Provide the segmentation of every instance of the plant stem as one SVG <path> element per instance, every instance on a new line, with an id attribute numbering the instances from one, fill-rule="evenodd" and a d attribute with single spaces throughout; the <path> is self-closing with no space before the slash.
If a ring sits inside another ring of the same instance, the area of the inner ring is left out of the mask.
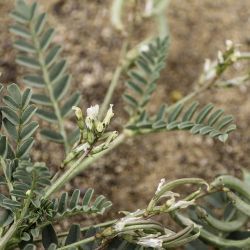
<path id="1" fill-rule="evenodd" d="M 125 1 L 123 0 L 113 0 L 113 2 L 111 10 L 111 22 L 117 30 L 125 32 L 124 31 L 124 27 L 122 21 L 122 14 L 123 6 Z"/>
<path id="2" fill-rule="evenodd" d="M 13 190 L 13 186 L 11 182 L 8 177 L 6 172 L 7 170 L 6 164 L 3 158 L 1 156 L 0 158 L 0 164 L 3 170 L 4 175 L 6 180 L 9 191 L 9 193 Z"/>
<path id="3" fill-rule="evenodd" d="M 177 106 L 181 104 L 183 104 L 187 102 L 196 96 L 207 90 L 213 86 L 217 81 L 219 79 L 220 75 L 217 75 L 210 81 L 206 84 L 203 85 L 181 99 L 175 103 L 169 106 L 166 110 L 167 114 L 168 113 Z"/>
<path id="4" fill-rule="evenodd" d="M 14 222 L 8 230 L 6 234 L 1 238 L 0 239 L 0 249 L 3 250 L 4 250 L 6 246 L 9 242 L 10 240 L 14 235 L 18 229 L 19 226 L 21 225 L 29 207 L 31 200 L 30 196 L 29 196 L 26 201 L 21 213 L 20 218 Z"/>
<path id="5" fill-rule="evenodd" d="M 101 223 L 94 225 L 83 227 L 79 230 L 81 230 L 81 232 L 87 231 L 90 228 L 104 227 L 113 225 L 117 220 L 112 220 L 110 221 L 109 221 Z M 68 232 L 62 232 L 64 233 L 60 233 L 56 236 L 60 237 L 64 237 L 68 235 Z"/>
<path id="6" fill-rule="evenodd" d="M 95 236 L 93 236 L 88 238 L 87 238 L 72 244 L 70 244 L 66 246 L 58 248 L 56 249 L 59 250 L 65 250 L 69 249 L 73 247 L 76 247 L 80 245 L 86 244 L 95 240 L 96 239 Z"/>
<path id="7" fill-rule="evenodd" d="M 47 198 L 63 186 L 69 181 L 77 175 L 84 170 L 91 164 L 112 150 L 116 147 L 123 142 L 126 137 L 125 133 L 122 133 L 110 144 L 109 148 L 97 154 L 87 157 L 84 161 L 82 157 L 73 165 L 59 178 L 57 180 L 46 192 L 44 196 L 45 200 Z"/>
<path id="8" fill-rule="evenodd" d="M 31 24 L 30 23 L 30 28 L 35 49 L 38 56 L 38 60 L 42 71 L 42 73 L 50 99 L 56 115 L 58 122 L 59 129 L 61 134 L 63 138 L 64 145 L 66 154 L 68 153 L 69 149 L 69 147 L 66 132 L 63 123 L 63 119 L 61 115 L 60 109 L 56 100 L 54 96 L 52 84 L 50 80 L 49 73 L 47 67 L 45 63 L 45 58 L 40 48 L 40 44 L 36 36 L 33 25 Z"/>
<path id="9" fill-rule="evenodd" d="M 110 84 L 107 92 L 103 102 L 101 106 L 99 114 L 100 118 L 104 118 L 104 114 L 107 110 L 113 95 L 115 89 L 119 81 L 120 76 L 124 69 L 124 66 L 127 64 L 124 62 L 127 51 L 128 44 L 128 40 L 127 39 L 123 42 L 120 57 L 120 62 L 115 71 Z"/>

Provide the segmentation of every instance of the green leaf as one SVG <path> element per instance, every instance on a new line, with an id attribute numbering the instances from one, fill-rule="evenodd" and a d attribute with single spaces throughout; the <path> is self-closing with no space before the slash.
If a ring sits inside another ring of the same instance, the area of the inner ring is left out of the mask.
<path id="1" fill-rule="evenodd" d="M 23 66 L 25 66 L 31 69 L 36 69 L 36 70 L 40 69 L 40 67 L 39 63 L 36 59 L 25 56 L 18 56 L 16 60 L 17 63 Z"/>
<path id="2" fill-rule="evenodd" d="M 57 123 L 57 118 L 55 114 L 55 113 L 45 110 L 39 109 L 36 111 L 36 115 L 45 120 L 49 122 L 56 123 Z"/>
<path id="3" fill-rule="evenodd" d="M 28 124 L 23 128 L 22 129 L 20 134 L 20 138 L 21 140 L 25 140 L 32 136 L 36 130 L 39 126 L 40 125 L 36 122 L 34 121 Z"/>
<path id="4" fill-rule="evenodd" d="M 77 205 L 79 200 L 80 195 L 80 191 L 79 189 L 75 189 L 72 195 L 69 203 L 69 207 L 70 209 L 74 209 Z"/>
<path id="5" fill-rule="evenodd" d="M 43 77 L 36 75 L 28 75 L 23 78 L 24 83 L 31 87 L 43 88 L 45 87 L 45 83 Z"/>
<path id="6" fill-rule="evenodd" d="M 0 154 L 3 158 L 4 157 L 7 155 L 7 149 L 8 149 L 7 145 L 7 141 L 6 136 L 1 136 L 0 139 Z"/>
<path id="7" fill-rule="evenodd" d="M 3 121 L 3 125 L 6 130 L 11 137 L 15 140 L 19 139 L 18 138 L 18 134 L 16 128 L 9 120 L 5 118 Z"/>
<path id="8" fill-rule="evenodd" d="M 0 225 L 1 227 L 5 227 L 9 225 L 13 222 L 14 219 L 12 213 L 8 210 L 2 210 L 0 220 Z M 0 201 L 1 203 L 1 198 Z"/>
<path id="9" fill-rule="evenodd" d="M 53 93 L 56 100 L 60 100 L 65 95 L 68 90 L 71 79 L 71 76 L 67 75 L 65 75 L 58 80 L 57 81 L 54 86 Z"/>
<path id="10" fill-rule="evenodd" d="M 19 119 L 17 115 L 13 110 L 8 107 L 2 107 L 1 109 L 4 116 L 5 117 L 12 123 L 15 125 L 18 125 L 19 123 Z"/>
<path id="11" fill-rule="evenodd" d="M 3 101 L 7 106 L 16 111 L 20 108 L 18 104 L 9 96 L 4 96 L 3 99 Z"/>
<path id="12" fill-rule="evenodd" d="M 34 47 L 30 44 L 23 40 L 17 40 L 14 42 L 14 46 L 15 48 L 20 50 L 21 51 L 27 52 L 30 53 L 36 53 L 36 51 Z"/>
<path id="13" fill-rule="evenodd" d="M 60 197 L 58 204 L 58 208 L 57 210 L 59 214 L 63 214 L 63 213 L 66 209 L 67 208 L 68 194 L 67 192 L 64 192 Z"/>
<path id="14" fill-rule="evenodd" d="M 201 110 L 196 119 L 196 123 L 202 123 L 204 120 L 208 115 L 213 108 L 213 105 L 211 104 L 206 105 L 202 110 Z"/>
<path id="15" fill-rule="evenodd" d="M 31 18 L 31 8 L 27 5 L 25 1 L 21 0 L 17 0 L 19 1 L 16 1 L 17 9 L 18 13 L 28 20 L 32 19 Z"/>
<path id="16" fill-rule="evenodd" d="M 32 94 L 31 90 L 32 89 L 26 88 L 22 96 L 22 108 L 25 109 L 28 105 L 31 99 Z"/>
<path id="17" fill-rule="evenodd" d="M 60 62 L 52 66 L 51 70 L 50 71 L 50 78 L 51 82 L 54 82 L 58 80 L 63 74 L 66 69 L 66 60 L 61 60 Z"/>
<path id="18" fill-rule="evenodd" d="M 26 244 L 28 245 L 24 245 L 26 246 L 22 249 L 25 250 L 36 250 L 37 249 L 35 245 L 31 244 Z"/>
<path id="19" fill-rule="evenodd" d="M 188 109 L 183 116 L 182 122 L 189 121 L 191 120 L 193 116 L 199 105 L 198 102 L 194 102 Z"/>
<path id="20" fill-rule="evenodd" d="M 93 189 L 89 188 L 86 192 L 83 198 L 82 203 L 83 206 L 88 206 L 92 198 L 94 191 Z"/>
<path id="21" fill-rule="evenodd" d="M 30 150 L 34 143 L 34 142 L 33 138 L 30 138 L 28 139 L 21 144 L 21 145 L 17 151 L 17 158 L 22 158 L 28 154 Z"/>
<path id="22" fill-rule="evenodd" d="M 181 105 L 177 105 L 173 110 L 174 111 L 171 111 L 168 117 L 168 123 L 174 122 L 178 117 L 180 114 L 183 108 L 183 105 L 179 104 Z"/>
<path id="23" fill-rule="evenodd" d="M 40 94 L 33 94 L 31 98 L 31 101 L 35 103 L 35 104 L 39 104 L 47 106 L 51 106 L 52 104 L 50 100 L 46 95 Z"/>
<path id="24" fill-rule="evenodd" d="M 17 103 L 19 105 L 21 105 L 22 101 L 22 97 L 21 92 L 19 88 L 16 84 L 12 84 L 8 86 L 7 89 L 8 92 L 16 104 Z"/>
<path id="25" fill-rule="evenodd" d="M 21 116 L 21 122 L 23 125 L 27 124 L 30 120 L 32 116 L 33 116 L 37 109 L 35 105 L 29 105 L 23 112 Z"/>
<path id="26" fill-rule="evenodd" d="M 138 93 L 139 94 L 143 94 L 143 89 L 138 86 L 138 85 L 131 81 L 127 81 L 126 85 L 134 91 Z"/>
<path id="27" fill-rule="evenodd" d="M 42 35 L 40 46 L 40 47 L 42 50 L 46 50 L 50 44 L 52 40 L 55 33 L 54 29 L 50 28 Z"/>
<path id="28" fill-rule="evenodd" d="M 46 226 L 45 226 L 42 232 L 42 242 L 45 249 L 47 249 L 50 245 L 50 244 L 54 243 L 54 244 L 58 245 L 58 241 L 55 230 L 54 229 L 52 225 L 50 224 Z"/>
<path id="29" fill-rule="evenodd" d="M 220 110 L 217 110 L 211 114 L 208 120 L 208 124 L 211 126 L 213 126 L 222 115 L 223 115 L 224 111 L 222 109 L 218 109 Z"/>
<path id="30" fill-rule="evenodd" d="M 80 240 L 81 232 L 79 224 L 75 224 L 71 225 L 71 226 L 65 242 L 65 246 L 71 244 L 72 244 L 79 241 Z"/>
<path id="31" fill-rule="evenodd" d="M 43 14 L 40 14 L 37 18 L 35 26 L 35 31 L 38 36 L 43 30 L 44 26 L 45 25 L 47 16 L 46 13 L 41 13 Z"/>
<path id="32" fill-rule="evenodd" d="M 228 138 L 228 134 L 223 134 L 218 137 L 218 138 L 221 142 L 225 142 Z"/>
<path id="33" fill-rule="evenodd" d="M 24 38 L 30 39 L 31 38 L 31 34 L 30 34 L 29 30 L 24 27 L 22 27 L 18 25 L 14 25 L 10 27 L 10 32 L 14 33 L 16 35 L 20 36 Z"/>
<path id="34" fill-rule="evenodd" d="M 22 24 L 27 24 L 29 20 L 17 12 L 16 11 L 12 11 L 10 14 L 11 17 L 16 21 Z"/>
<path id="35" fill-rule="evenodd" d="M 64 141 L 62 135 L 60 133 L 50 130 L 46 129 L 42 129 L 40 132 L 41 136 L 46 139 L 59 143 L 63 143 Z"/>
<path id="36" fill-rule="evenodd" d="M 126 100 L 126 102 L 130 104 L 130 105 L 134 107 L 138 107 L 138 103 L 135 98 L 127 94 L 124 94 L 123 97 L 124 100 Z"/>
<path id="37" fill-rule="evenodd" d="M 61 50 L 61 46 L 57 45 L 56 45 L 50 49 L 47 55 L 45 61 L 45 65 L 46 63 L 47 67 L 50 67 L 56 60 L 62 49 Z"/>

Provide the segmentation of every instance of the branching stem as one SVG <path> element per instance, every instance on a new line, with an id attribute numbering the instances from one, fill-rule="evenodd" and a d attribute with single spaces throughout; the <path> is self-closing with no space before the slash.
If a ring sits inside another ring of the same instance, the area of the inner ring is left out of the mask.
<path id="1" fill-rule="evenodd" d="M 56 182 L 50 186 L 50 187 L 46 192 L 43 198 L 47 198 L 63 186 L 69 181 L 77 175 L 84 170 L 91 164 L 112 150 L 124 141 L 126 137 L 125 133 L 121 133 L 110 145 L 109 148 L 99 153 L 92 156 L 87 157 L 89 153 L 89 151 L 86 155 L 86 153 L 65 172 L 64 173 L 60 178 L 58 178 Z"/>

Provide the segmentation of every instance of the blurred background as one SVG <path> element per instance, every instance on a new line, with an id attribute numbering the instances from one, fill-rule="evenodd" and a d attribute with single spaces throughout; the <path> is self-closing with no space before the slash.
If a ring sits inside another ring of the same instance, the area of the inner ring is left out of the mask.
<path id="1" fill-rule="evenodd" d="M 202 103 L 212 102 L 219 108 L 224 108 L 226 112 L 234 115 L 238 129 L 233 133 L 225 145 L 218 141 L 198 136 L 194 137 L 186 132 L 172 132 L 139 137 L 127 141 L 113 152 L 95 163 L 85 172 L 66 185 L 65 189 L 70 191 L 73 186 L 84 190 L 89 187 L 93 187 L 98 194 L 103 194 L 114 203 L 111 215 L 115 215 L 120 210 L 131 210 L 144 207 L 150 199 L 161 178 L 171 179 L 195 176 L 210 180 L 221 173 L 229 173 L 235 175 L 240 175 L 240 168 L 250 169 L 250 92 L 249 87 L 245 85 L 236 88 L 212 90 L 200 96 L 198 100 Z M 205 58 L 216 59 L 217 51 L 225 49 L 225 40 L 229 39 L 241 45 L 240 50 L 250 52 L 250 1 L 220 0 L 186 0 L 171 0 L 166 12 L 171 38 L 170 49 L 166 67 L 161 76 L 152 106 L 152 110 L 164 102 L 169 103 L 174 102 L 176 96 L 183 96 L 189 92 L 202 71 Z M 49 14 L 49 23 L 58 31 L 55 40 L 64 47 L 64 55 L 69 63 L 70 70 L 73 76 L 73 88 L 80 90 L 83 96 L 82 109 L 101 103 L 118 62 L 123 36 L 112 27 L 110 17 L 111 0 L 42 0 L 37 1 Z M 8 30 L 11 21 L 8 15 L 15 1 L 0 0 L 0 71 L 2 75 L 0 81 L 7 84 L 14 82 L 21 84 L 21 69 L 15 63 L 15 51 L 12 47 L 12 38 Z M 32 155 L 34 159 L 47 162 L 53 168 L 58 166 L 63 156 L 59 146 L 42 141 L 38 136 L 38 142 Z M 123 102 L 121 96 L 124 90 L 125 74 L 120 81 L 113 98 L 115 112 L 114 127 L 118 129 L 127 116 L 123 108 Z M 147 23 L 136 28 L 132 40 L 135 43 L 142 40 L 154 27 L 154 23 Z M 238 71 L 242 69 L 243 65 L 236 65 Z"/>

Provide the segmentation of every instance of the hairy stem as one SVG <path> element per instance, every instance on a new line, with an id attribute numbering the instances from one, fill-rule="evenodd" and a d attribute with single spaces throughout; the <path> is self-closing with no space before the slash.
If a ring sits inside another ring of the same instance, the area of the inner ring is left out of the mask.
<path id="1" fill-rule="evenodd" d="M 83 232 L 89 230 L 91 228 L 96 228 L 100 227 L 101 228 L 113 225 L 117 220 L 112 220 L 110 221 L 109 221 L 101 223 L 94 225 L 83 227 L 80 229 L 82 233 Z M 56 236 L 60 237 L 64 237 L 68 235 L 68 232 L 63 232 L 61 233 L 60 233 Z"/>
<path id="2" fill-rule="evenodd" d="M 95 236 L 93 236 L 88 238 L 87 238 L 72 244 L 70 244 L 66 246 L 58 248 L 56 249 L 59 250 L 66 250 L 73 247 L 77 247 L 77 246 L 86 244 L 90 242 L 92 242 L 96 239 Z"/>
<path id="3" fill-rule="evenodd" d="M 111 21 L 114 26 L 117 30 L 124 31 L 124 27 L 122 21 L 122 14 L 123 6 L 125 1 L 123 0 L 113 0 L 113 2 L 111 10 Z"/>
<path id="4" fill-rule="evenodd" d="M 63 119 L 61 115 L 60 109 L 56 100 L 54 96 L 52 85 L 51 81 L 50 80 L 49 73 L 47 67 L 45 63 L 45 56 L 43 52 L 42 52 L 40 48 L 40 44 L 36 36 L 32 23 L 30 23 L 30 28 L 34 45 L 38 58 L 39 63 L 42 71 L 42 73 L 50 99 L 56 115 L 58 122 L 59 129 L 61 134 L 63 138 L 64 145 L 66 153 L 68 153 L 69 149 L 69 147 L 66 132 L 63 123 Z"/>
<path id="5" fill-rule="evenodd" d="M 124 133 L 122 133 L 112 142 L 108 149 L 104 150 L 99 153 L 92 156 L 87 157 L 86 159 L 81 158 L 73 165 L 59 178 L 57 180 L 46 192 L 43 198 L 47 198 L 57 191 L 68 182 L 77 175 L 84 170 L 91 164 L 112 150 L 116 147 L 123 142 L 126 137 Z M 84 158 L 87 156 L 85 154 Z"/>
<path id="6" fill-rule="evenodd" d="M 201 85 L 202 86 L 198 88 L 192 92 L 181 99 L 175 103 L 169 106 L 166 110 L 166 112 L 170 112 L 173 109 L 180 104 L 183 104 L 187 102 L 195 97 L 200 94 L 209 89 L 213 86 L 214 86 L 217 81 L 220 77 L 220 75 L 216 75 L 212 80 L 205 84 Z"/>
<path id="7" fill-rule="evenodd" d="M 11 226 L 8 230 L 6 234 L 1 238 L 0 239 L 0 249 L 3 250 L 4 250 L 6 246 L 10 241 L 11 238 L 15 235 L 18 230 L 19 226 L 21 226 L 23 222 L 25 216 L 28 210 L 31 200 L 30 196 L 29 196 L 26 201 L 23 208 L 20 216 Z"/>
<path id="8" fill-rule="evenodd" d="M 0 158 L 0 165 L 3 170 L 4 175 L 6 180 L 9 191 L 9 193 L 13 190 L 13 186 L 7 175 L 7 167 L 5 162 L 3 158 L 1 156 Z"/>

